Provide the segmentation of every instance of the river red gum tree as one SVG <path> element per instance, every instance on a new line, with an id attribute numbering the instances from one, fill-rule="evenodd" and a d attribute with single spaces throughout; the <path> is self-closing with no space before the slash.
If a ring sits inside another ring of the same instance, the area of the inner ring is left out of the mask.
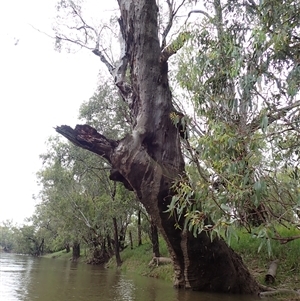
<path id="1" fill-rule="evenodd" d="M 159 229 L 166 241 L 174 264 L 176 287 L 191 288 L 195 290 L 221 292 L 258 294 L 258 286 L 244 265 L 240 257 L 220 239 L 216 238 L 213 241 L 203 232 L 195 238 L 191 233 L 175 228 L 176 217 L 165 213 L 172 198 L 172 185 L 179 176 L 184 174 L 184 162 L 181 150 L 178 129 L 173 125 L 169 114 L 175 111 L 172 102 L 172 97 L 168 80 L 168 58 L 178 50 L 178 41 L 173 46 L 161 49 L 158 36 L 157 14 L 158 10 L 155 0 L 118 0 L 121 16 L 119 21 L 122 35 L 125 43 L 125 53 L 121 60 L 120 65 L 115 67 L 108 64 L 100 51 L 96 48 L 93 52 L 107 65 L 124 100 L 128 103 L 132 115 L 133 125 L 133 131 L 122 139 L 118 141 L 107 138 L 88 125 L 77 125 L 74 129 L 64 125 L 56 128 L 57 132 L 61 134 L 75 144 L 99 155 L 111 164 L 111 180 L 121 182 L 129 189 L 135 191 L 139 199 Z M 125 70 L 129 70 L 129 81 L 125 77 Z"/>

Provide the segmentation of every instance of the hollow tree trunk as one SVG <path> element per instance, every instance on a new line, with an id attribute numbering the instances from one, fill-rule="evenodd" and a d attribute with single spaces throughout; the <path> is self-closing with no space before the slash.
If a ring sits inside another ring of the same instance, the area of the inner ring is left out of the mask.
<path id="1" fill-rule="evenodd" d="M 173 46 L 161 50 L 158 37 L 157 14 L 158 9 L 155 0 L 118 0 L 121 16 L 119 21 L 126 51 L 119 67 L 114 68 L 112 72 L 123 99 L 127 101 L 133 117 L 133 132 L 119 141 L 109 139 L 100 134 L 94 129 L 87 125 L 77 125 L 74 130 L 68 126 L 57 127 L 56 130 L 75 144 L 96 153 L 109 161 L 112 167 L 110 176 L 111 180 L 123 182 L 128 189 L 134 190 L 166 241 L 174 264 L 175 274 L 175 286 L 205 291 L 241 293 L 258 293 L 258 285 L 249 273 L 239 256 L 220 239 L 216 239 L 212 242 L 206 234 L 202 233 L 196 237 L 186 232 L 174 228 L 175 218 L 164 213 L 172 197 L 172 183 L 180 174 L 184 174 L 184 162 L 181 151 L 179 134 L 176 127 L 171 122 L 170 113 L 174 111 L 168 80 L 168 58 L 177 51 L 180 41 L 175 42 Z M 125 82 L 124 71 L 128 67 L 130 71 L 130 82 Z M 93 52 L 102 59 L 97 49 Z"/>

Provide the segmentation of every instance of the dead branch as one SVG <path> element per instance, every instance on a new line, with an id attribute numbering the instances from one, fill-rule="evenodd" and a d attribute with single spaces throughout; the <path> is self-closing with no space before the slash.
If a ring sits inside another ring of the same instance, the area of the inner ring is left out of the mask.
<path id="1" fill-rule="evenodd" d="M 55 128 L 56 132 L 60 133 L 62 135 L 74 144 L 82 148 L 86 149 L 99 155 L 106 159 L 109 162 L 111 162 L 111 155 L 114 149 L 118 145 L 118 141 L 113 140 L 109 139 L 104 136 L 100 134 L 92 127 L 88 125 L 76 125 L 75 129 L 72 129 L 70 126 L 64 125 Z"/>
<path id="2" fill-rule="evenodd" d="M 289 242 L 300 238 L 300 235 L 295 235 L 297 236 L 283 237 L 273 237 L 272 239 L 276 240 L 280 242 L 280 244 L 285 244 Z"/>
<path id="3" fill-rule="evenodd" d="M 169 33 L 173 24 L 174 17 L 175 17 L 179 9 L 182 7 L 186 0 L 182 0 L 182 1 L 178 6 L 175 10 L 175 7 L 173 10 L 173 1 L 167 0 L 168 8 L 169 12 L 169 16 L 167 25 L 164 30 L 162 34 L 162 40 L 161 49 L 164 49 L 166 46 L 166 40 L 167 36 Z"/>

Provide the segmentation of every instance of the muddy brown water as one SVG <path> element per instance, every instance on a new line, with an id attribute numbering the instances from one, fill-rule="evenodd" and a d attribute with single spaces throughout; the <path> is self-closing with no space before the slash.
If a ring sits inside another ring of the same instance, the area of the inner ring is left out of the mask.
<path id="1" fill-rule="evenodd" d="M 0 301 L 69 301 L 73 300 L 80 301 L 250 301 L 259 300 L 259 298 L 248 296 L 231 296 L 220 294 L 212 294 L 189 291 L 179 290 L 174 289 L 170 283 L 161 280 L 140 276 L 133 273 L 125 273 L 114 270 L 83 264 L 78 264 L 63 260 L 42 258 L 33 258 L 28 256 L 12 254 L 0 253 Z"/>

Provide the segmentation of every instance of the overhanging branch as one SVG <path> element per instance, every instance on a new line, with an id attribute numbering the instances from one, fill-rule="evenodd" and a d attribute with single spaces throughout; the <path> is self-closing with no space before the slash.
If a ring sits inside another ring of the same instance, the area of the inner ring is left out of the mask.
<path id="1" fill-rule="evenodd" d="M 292 104 L 284 107 L 277 110 L 271 111 L 265 115 L 268 117 L 268 125 L 269 125 L 278 120 L 286 116 L 287 113 L 293 109 L 300 106 L 300 101 L 297 101 Z M 250 127 L 252 132 L 256 131 L 256 130 L 260 129 L 261 125 L 261 115 L 259 115 L 249 124 L 249 128 Z"/>
<path id="2" fill-rule="evenodd" d="M 97 154 L 103 157 L 109 162 L 111 162 L 111 155 L 114 149 L 118 145 L 118 141 L 113 140 L 109 139 L 104 136 L 100 134 L 92 127 L 88 125 L 76 125 L 75 129 L 72 129 L 70 126 L 64 125 L 55 128 L 56 132 L 62 135 L 75 145 L 88 150 Z"/>

